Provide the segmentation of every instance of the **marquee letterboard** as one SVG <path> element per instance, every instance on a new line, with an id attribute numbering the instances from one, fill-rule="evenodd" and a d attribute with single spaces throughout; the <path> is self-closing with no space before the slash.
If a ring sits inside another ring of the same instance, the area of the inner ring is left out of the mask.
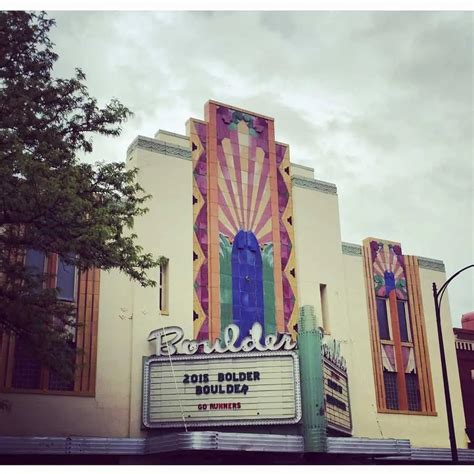
<path id="1" fill-rule="evenodd" d="M 351 434 L 352 430 L 352 425 L 350 407 L 347 372 L 325 357 L 323 357 L 324 391 L 327 423 L 328 427 L 346 434 Z"/>
<path id="2" fill-rule="evenodd" d="M 182 427 L 185 419 L 187 425 L 209 426 L 218 425 L 284 424 L 297 423 L 301 417 L 299 372 L 298 359 L 294 351 L 278 351 L 276 352 L 262 352 L 240 353 L 180 355 L 170 357 L 162 356 L 153 356 L 146 359 L 144 365 L 143 423 L 147 428 L 170 427 Z"/>

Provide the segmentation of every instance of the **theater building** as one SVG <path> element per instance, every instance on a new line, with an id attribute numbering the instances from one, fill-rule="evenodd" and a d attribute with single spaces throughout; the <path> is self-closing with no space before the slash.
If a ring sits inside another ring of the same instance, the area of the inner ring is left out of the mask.
<path id="1" fill-rule="evenodd" d="M 209 100 L 202 119 L 188 119 L 184 135 L 159 130 L 155 137 L 137 136 L 127 151 L 127 167 L 138 168 L 137 180 L 151 197 L 148 213 L 136 219 L 134 229 L 140 245 L 160 260 L 156 288 L 143 288 L 118 272 L 63 273 L 57 278 L 67 278 L 71 298 L 77 302 L 79 327 L 74 337 L 78 352 L 76 381 L 66 386 L 23 352 L 12 336 L 2 334 L 0 350 L 0 397 L 9 408 L 0 411 L 0 453 L 77 454 L 106 454 L 125 461 L 131 455 L 159 461 L 164 455 L 191 450 L 195 457 L 205 452 L 271 452 L 297 457 L 308 451 L 325 456 L 349 456 L 407 461 L 449 459 L 449 440 L 431 283 L 441 286 L 446 278 L 443 261 L 407 254 L 402 243 L 371 236 L 358 243 L 341 242 L 337 185 L 317 179 L 313 169 L 291 162 L 289 145 L 277 141 L 278 126 L 272 118 Z M 448 298 L 443 299 L 443 327 L 457 441 L 461 460 L 469 460 L 463 408 Z M 53 256 L 44 256 L 41 265 L 55 265 Z"/>

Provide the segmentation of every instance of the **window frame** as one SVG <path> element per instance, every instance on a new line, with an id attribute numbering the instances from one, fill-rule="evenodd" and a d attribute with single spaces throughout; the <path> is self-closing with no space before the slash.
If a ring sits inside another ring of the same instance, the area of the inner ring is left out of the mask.
<path id="1" fill-rule="evenodd" d="M 71 299 L 63 297 L 58 294 L 57 298 L 62 301 L 69 302 L 73 304 L 77 304 L 78 290 L 78 271 L 77 266 L 74 266 L 74 273 L 73 294 L 73 298 Z M 58 289 L 58 280 L 59 268 L 62 259 L 58 256 L 56 259 L 56 268 L 54 274 L 55 275 L 54 280 L 54 287 Z"/>
<path id="2" fill-rule="evenodd" d="M 158 292 L 158 308 L 161 315 L 169 316 L 169 259 L 162 257 L 160 262 L 158 271 L 159 275 Z"/>
<path id="3" fill-rule="evenodd" d="M 326 335 L 331 335 L 331 330 L 329 318 L 328 299 L 328 285 L 324 283 L 320 283 L 319 286 L 320 301 L 321 313 L 321 320 L 322 326 Z"/>
<path id="4" fill-rule="evenodd" d="M 79 396 L 90 397 L 95 396 L 97 357 L 97 336 L 99 311 L 100 270 L 94 268 L 83 272 L 75 271 L 75 302 L 70 303 L 76 305 L 78 327 L 74 328 L 74 342 L 77 350 L 75 358 L 76 368 L 72 390 L 60 390 L 50 389 L 50 371 L 46 366 L 41 366 L 40 384 L 38 388 L 13 388 L 13 373 L 15 362 L 15 336 L 0 332 L 0 392 L 13 393 Z M 45 287 L 56 288 L 56 276 L 54 272 L 59 260 L 57 254 L 47 254 L 45 260 L 44 272 L 51 276 L 45 280 Z"/>
<path id="5" fill-rule="evenodd" d="M 406 300 L 397 299 L 397 312 L 399 327 L 400 334 L 400 338 L 402 345 L 411 344 L 409 345 L 413 346 L 413 338 L 411 328 L 410 318 L 408 305 Z M 407 334 L 407 339 L 409 340 L 403 341 L 401 333 L 401 322 L 403 319 L 405 322 L 405 326 Z M 404 309 L 404 318 L 401 318 L 400 312 L 399 310 L 401 304 Z"/>
<path id="6" fill-rule="evenodd" d="M 387 306 L 387 298 L 381 297 L 376 297 L 376 307 L 377 327 L 379 336 L 381 342 L 385 343 L 389 343 L 393 345 L 393 331 L 391 325 L 389 309 Z M 383 301 L 385 306 L 385 310 L 386 322 L 388 331 L 389 339 L 381 337 L 380 332 L 379 308 L 378 301 Z"/>

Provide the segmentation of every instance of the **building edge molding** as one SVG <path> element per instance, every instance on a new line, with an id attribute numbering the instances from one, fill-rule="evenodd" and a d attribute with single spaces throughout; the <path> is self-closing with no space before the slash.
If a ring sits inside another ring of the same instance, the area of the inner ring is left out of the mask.
<path id="1" fill-rule="evenodd" d="M 327 182 L 305 177 L 299 176 L 292 176 L 292 185 L 303 188 L 310 189 L 321 192 L 329 194 L 337 195 L 337 188 L 335 184 Z"/>
<path id="2" fill-rule="evenodd" d="M 423 257 L 417 257 L 419 267 L 422 268 L 445 273 L 445 267 L 444 262 L 440 260 Z"/>
<path id="3" fill-rule="evenodd" d="M 342 253 L 346 255 L 358 256 L 362 257 L 362 246 L 357 244 L 354 244 L 346 242 L 341 242 Z"/>
<path id="4" fill-rule="evenodd" d="M 445 267 L 444 262 L 440 260 L 423 257 L 417 257 L 419 266 L 421 268 L 427 269 L 435 271 L 445 272 Z M 362 247 L 361 245 L 345 242 L 341 242 L 342 253 L 345 255 L 358 256 L 362 256 Z"/>
<path id="5" fill-rule="evenodd" d="M 191 150 L 185 147 L 152 138 L 142 136 L 138 136 L 127 149 L 127 157 L 129 157 L 137 148 L 186 160 L 191 162 Z"/>

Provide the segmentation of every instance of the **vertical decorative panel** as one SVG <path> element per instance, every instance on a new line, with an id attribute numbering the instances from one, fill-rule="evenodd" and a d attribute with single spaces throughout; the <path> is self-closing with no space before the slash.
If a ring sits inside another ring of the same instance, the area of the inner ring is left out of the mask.
<path id="1" fill-rule="evenodd" d="M 191 118 L 190 123 L 190 137 L 192 152 L 193 174 L 193 268 L 193 313 L 194 333 L 200 339 L 207 339 L 209 335 L 209 294 L 208 277 L 209 273 L 208 250 L 208 226 L 207 199 L 208 195 L 207 160 L 207 124 Z"/>
<path id="2" fill-rule="evenodd" d="M 434 413 L 436 409 L 434 402 L 433 386 L 425 325 L 419 273 L 418 260 L 416 256 L 407 256 L 406 261 L 409 310 L 411 317 L 411 325 L 415 349 L 414 352 L 415 363 L 418 369 L 422 411 Z"/>
<path id="3" fill-rule="evenodd" d="M 370 245 L 370 239 L 365 239 L 363 247 L 364 269 L 368 311 L 369 315 L 370 337 L 372 353 L 372 359 L 376 393 L 377 409 L 386 409 L 386 397 L 384 379 L 383 361 L 387 358 L 390 362 L 390 368 L 394 368 L 390 372 L 395 371 L 395 356 L 389 359 L 386 354 L 385 346 L 381 347 L 377 319 L 376 303 L 374 286 L 373 281 L 373 274 L 372 259 Z"/>
<path id="4" fill-rule="evenodd" d="M 196 339 L 214 339 L 221 335 L 221 330 L 230 323 L 239 324 L 245 337 L 253 322 L 261 322 L 266 333 L 289 332 L 295 338 L 297 326 L 296 277 L 292 213 L 291 184 L 289 174 L 289 156 L 287 146 L 275 144 L 272 119 L 239 110 L 210 101 L 205 108 L 206 123 L 190 120 L 193 167 L 194 243 L 194 331 Z M 207 231 L 203 232 L 200 225 L 207 221 Z M 199 135 L 198 126 L 203 130 Z"/>
<path id="5" fill-rule="evenodd" d="M 371 340 L 377 396 L 377 403 L 379 411 L 408 411 L 429 414 L 434 413 L 434 402 L 429 359 L 427 351 L 418 267 L 416 257 L 404 256 L 399 243 L 368 238 L 364 240 L 364 264 L 371 335 Z M 390 340 L 382 340 L 379 333 L 376 297 L 382 308 L 385 303 L 389 309 L 390 321 Z M 411 330 L 411 339 L 407 340 L 408 326 Z M 390 401 L 386 387 L 390 388 Z M 396 394 L 396 404 L 393 398 Z"/>
<path id="6" fill-rule="evenodd" d="M 296 281 L 296 268 L 295 263 L 293 209 L 291 186 L 289 146 L 278 143 L 276 145 L 276 162 L 278 169 L 277 179 L 278 193 L 278 203 L 281 249 L 281 266 L 283 270 L 282 278 L 285 330 L 295 337 L 297 331 L 298 311 Z"/>
<path id="7" fill-rule="evenodd" d="M 94 269 L 90 269 L 80 274 L 78 290 L 78 297 L 77 320 L 79 324 L 76 335 L 76 344 L 78 351 L 76 359 L 76 375 L 74 387 L 74 391 L 93 395 L 95 388 L 96 360 L 97 354 L 98 320 L 99 297 L 100 283 L 100 270 Z"/>
<path id="8" fill-rule="evenodd" d="M 207 140 L 208 164 L 207 168 L 208 184 L 208 239 L 209 283 L 209 337 L 212 341 L 220 335 L 220 269 L 219 260 L 220 246 L 218 226 L 218 167 L 216 109 L 216 105 L 210 102 L 205 106 L 205 115 L 208 123 L 207 132 Z"/>

